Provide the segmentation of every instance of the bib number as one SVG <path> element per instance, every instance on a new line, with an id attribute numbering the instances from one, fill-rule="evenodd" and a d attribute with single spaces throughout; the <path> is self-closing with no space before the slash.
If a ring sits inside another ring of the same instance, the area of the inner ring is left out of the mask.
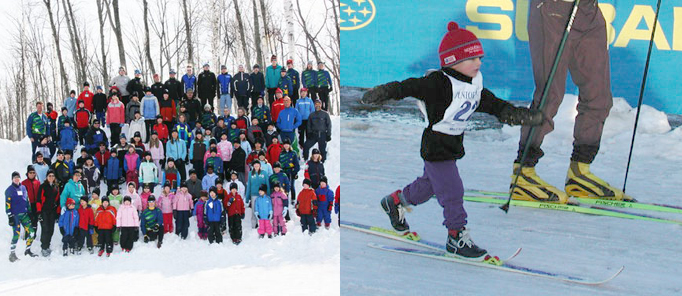
<path id="1" fill-rule="evenodd" d="M 453 119 L 455 121 L 468 121 L 473 114 L 473 112 L 468 112 L 472 110 L 474 111 L 477 109 L 479 101 L 477 101 L 472 104 L 470 101 L 465 101 L 460 108 L 460 109 L 455 115 Z"/>

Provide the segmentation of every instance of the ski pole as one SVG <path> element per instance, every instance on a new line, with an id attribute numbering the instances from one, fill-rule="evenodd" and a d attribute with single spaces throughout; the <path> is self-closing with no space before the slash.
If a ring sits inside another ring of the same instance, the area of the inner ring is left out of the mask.
<path id="1" fill-rule="evenodd" d="M 623 186 L 623 192 L 625 192 L 626 186 L 631 160 L 638 122 L 640 114 L 646 82 L 650 60 L 653 44 L 653 40 L 656 29 L 659 13 L 661 2 L 661 0 L 657 0 L 657 6 L 653 26 L 646 60 L 639 96 L 637 110 L 636 115 L 631 142 L 626 169 L 624 181 Z"/>
<path id="2" fill-rule="evenodd" d="M 550 72 L 542 92 L 539 105 L 537 109 L 542 111 L 544 107 L 551 83 L 552 83 L 557 68 L 566 42 L 576 16 L 580 0 L 575 0 L 571 13 L 568 19 L 564 33 L 561 40 Z M 535 125 L 530 130 L 526 141 L 522 155 L 518 172 L 514 172 L 514 181 L 510 189 L 508 198 L 506 203 L 499 207 L 506 213 L 509 211 L 512 194 L 517 185 L 518 180 L 524 161 L 527 156 L 529 149 L 535 130 Z"/>

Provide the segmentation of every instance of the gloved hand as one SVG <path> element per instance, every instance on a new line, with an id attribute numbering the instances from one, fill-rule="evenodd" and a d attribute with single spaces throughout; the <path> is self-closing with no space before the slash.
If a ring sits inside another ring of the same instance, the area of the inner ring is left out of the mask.
<path id="1" fill-rule="evenodd" d="M 43 222 L 43 217 L 41 213 L 37 213 L 38 217 L 38 222 Z"/>
<path id="2" fill-rule="evenodd" d="M 396 93 L 400 84 L 397 82 L 391 82 L 386 84 L 375 87 L 365 92 L 360 102 L 362 104 L 380 104 L 389 99 L 392 93 Z"/>
<path id="3" fill-rule="evenodd" d="M 271 220 L 273 217 L 273 213 L 271 210 L 268 215 L 268 220 Z"/>
<path id="4" fill-rule="evenodd" d="M 152 230 L 155 232 L 158 232 L 159 230 L 159 225 L 157 224 L 155 225 L 154 226 Z"/>
<path id="5" fill-rule="evenodd" d="M 331 213 L 332 211 L 333 204 L 330 203 L 328 207 L 328 212 Z"/>
<path id="6" fill-rule="evenodd" d="M 246 217 L 245 216 L 244 214 L 241 214 L 240 217 L 242 220 Z"/>
<path id="7" fill-rule="evenodd" d="M 147 243 L 149 242 L 149 238 L 146 234 L 144 237 L 144 242 Z"/>
<path id="8" fill-rule="evenodd" d="M 543 113 L 539 110 L 535 109 L 531 109 L 508 106 L 501 111 L 498 117 L 499 121 L 503 123 L 511 125 L 515 125 L 536 126 L 542 124 L 544 117 Z"/>
<path id="9" fill-rule="evenodd" d="M 298 174 L 295 174 L 294 176 L 294 180 L 297 180 L 298 178 Z"/>
<path id="10" fill-rule="evenodd" d="M 93 226 L 89 226 L 88 230 L 90 235 L 92 235 L 94 232 L 94 228 Z"/>
<path id="11" fill-rule="evenodd" d="M 14 216 L 13 214 L 9 214 L 8 216 L 8 220 L 9 226 L 15 226 L 15 221 Z"/>
<path id="12" fill-rule="evenodd" d="M 330 142 L 332 138 L 331 135 L 327 135 L 326 140 L 326 142 Z"/>

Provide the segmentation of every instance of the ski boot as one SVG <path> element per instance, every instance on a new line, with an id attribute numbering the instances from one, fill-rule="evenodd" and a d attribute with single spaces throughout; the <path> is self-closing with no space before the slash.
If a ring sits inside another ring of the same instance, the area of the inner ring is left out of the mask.
<path id="1" fill-rule="evenodd" d="M 268 238 L 271 239 L 273 236 L 270 234 L 268 234 Z"/>
<path id="2" fill-rule="evenodd" d="M 100 249 L 97 255 L 99 257 L 101 257 L 105 251 L 103 250 L 105 249 Z"/>
<path id="3" fill-rule="evenodd" d="M 125 253 L 130 253 L 131 250 L 129 249 L 124 249 Z"/>
<path id="4" fill-rule="evenodd" d="M 471 240 L 468 230 L 464 227 L 457 230 L 449 230 L 446 246 L 447 254 L 449 256 L 471 261 L 487 261 L 491 258 L 486 250 L 479 247 Z"/>
<path id="5" fill-rule="evenodd" d="M 575 161 L 571 161 L 567 175 L 565 185 L 566 192 L 571 196 L 586 198 L 628 201 L 631 202 L 637 202 L 634 198 L 624 194 L 624 192 L 610 185 L 606 182 L 589 171 L 590 164 Z"/>
<path id="6" fill-rule="evenodd" d="M 64 249 L 63 251 L 63 255 L 64 257 L 68 256 L 68 249 Z"/>
<path id="7" fill-rule="evenodd" d="M 76 255 L 81 255 L 82 253 L 82 249 L 83 248 L 79 247 L 77 248 L 76 249 Z"/>
<path id="8" fill-rule="evenodd" d="M 325 223 L 325 229 L 328 230 L 330 229 L 330 223 Z"/>
<path id="9" fill-rule="evenodd" d="M 38 255 L 33 253 L 32 253 L 31 249 L 26 249 L 25 253 L 24 254 L 25 256 L 34 257 L 38 257 Z"/>
<path id="10" fill-rule="evenodd" d="M 111 256 L 111 253 L 107 252 L 106 255 L 107 258 Z"/>
<path id="11" fill-rule="evenodd" d="M 238 239 L 235 239 L 233 240 L 232 241 L 234 245 L 239 245 L 241 242 L 242 241 Z"/>
<path id="12" fill-rule="evenodd" d="M 41 251 L 41 255 L 44 257 L 49 257 L 51 252 L 50 251 L 49 249 L 42 249 Z"/>
<path id="13" fill-rule="evenodd" d="M 409 225 L 405 218 L 405 212 L 412 212 L 400 189 L 388 195 L 386 196 L 380 202 L 382 208 L 389 217 L 392 226 L 396 234 L 407 239 L 415 241 L 419 241 L 420 239 L 416 232 L 410 232 Z M 328 229 L 329 223 L 324 225 Z"/>
<path id="14" fill-rule="evenodd" d="M 260 234 L 259 236 L 259 240 L 260 239 L 264 238 L 265 235 L 264 234 Z"/>
<path id="15" fill-rule="evenodd" d="M 536 173 L 534 167 L 526 167 L 520 168 L 520 164 L 514 162 L 514 172 L 511 177 L 510 191 L 513 186 L 516 174 L 520 172 L 516 186 L 513 190 L 512 195 L 513 200 L 531 201 L 564 204 L 568 204 L 568 195 L 564 192 L 551 185 L 540 178 Z"/>
<path id="16" fill-rule="evenodd" d="M 75 248 L 69 248 L 69 251 L 71 255 L 74 255 L 75 253 Z"/>
<path id="17" fill-rule="evenodd" d="M 89 254 L 92 254 L 90 255 L 94 254 L 94 249 L 92 247 L 88 247 L 88 250 Z"/>
<path id="18" fill-rule="evenodd" d="M 162 244 L 162 242 L 161 241 L 157 241 L 157 248 L 160 249 Z"/>
<path id="19" fill-rule="evenodd" d="M 9 256 L 9 260 L 10 262 L 14 262 L 20 259 L 17 257 L 15 252 L 13 251 L 12 251 Z"/>

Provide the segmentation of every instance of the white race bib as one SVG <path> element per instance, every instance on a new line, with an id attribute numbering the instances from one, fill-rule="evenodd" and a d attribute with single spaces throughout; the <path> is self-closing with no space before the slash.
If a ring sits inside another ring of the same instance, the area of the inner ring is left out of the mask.
<path id="1" fill-rule="evenodd" d="M 451 103 L 446 110 L 443 119 L 437 123 L 433 125 L 432 130 L 449 135 L 461 135 L 465 130 L 467 126 L 467 122 L 471 116 L 478 107 L 480 102 L 482 89 L 482 74 L 479 72 L 472 80 L 471 84 L 460 81 L 444 73 L 444 74 L 450 81 L 452 85 L 452 91 L 453 95 Z"/>
<path id="2" fill-rule="evenodd" d="M 23 196 L 23 191 L 19 190 L 17 192 L 18 197 L 19 196 Z"/>

